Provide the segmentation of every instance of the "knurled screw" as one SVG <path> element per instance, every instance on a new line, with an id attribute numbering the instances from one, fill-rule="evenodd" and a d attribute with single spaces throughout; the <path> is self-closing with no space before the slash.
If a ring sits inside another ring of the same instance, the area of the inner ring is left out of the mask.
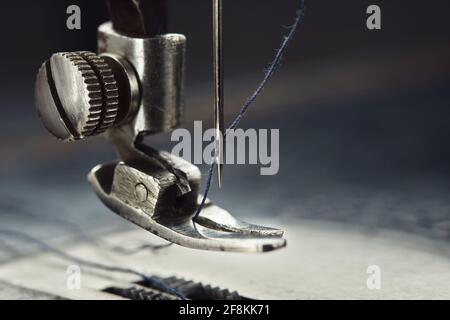
<path id="1" fill-rule="evenodd" d="M 35 90 L 35 97 L 37 110 L 44 125 L 53 135 L 62 140 L 76 140 L 99 134 L 114 126 L 120 125 L 131 116 L 133 109 L 131 105 L 133 91 L 131 87 L 133 80 L 129 65 L 124 66 L 123 60 L 110 55 L 100 56 L 90 52 L 76 52 L 72 53 L 57 53 L 44 63 L 37 75 Z"/>

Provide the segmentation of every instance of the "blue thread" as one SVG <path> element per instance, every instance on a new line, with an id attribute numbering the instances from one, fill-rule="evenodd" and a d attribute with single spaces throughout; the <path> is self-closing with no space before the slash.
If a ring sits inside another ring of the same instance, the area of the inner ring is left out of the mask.
<path id="1" fill-rule="evenodd" d="M 44 250 L 53 254 L 54 255 L 77 264 L 92 268 L 104 270 L 106 271 L 117 272 L 135 275 L 140 277 L 148 284 L 156 288 L 174 295 L 181 300 L 186 300 L 186 297 L 179 291 L 165 284 L 164 281 L 154 277 L 150 277 L 138 271 L 132 269 L 119 267 L 110 266 L 76 257 L 70 255 L 54 247 L 43 241 L 21 232 L 13 230 L 0 229 L 0 234 L 15 238 L 25 242 L 31 243 L 39 246 Z"/>
<path id="2" fill-rule="evenodd" d="M 268 68 L 262 81 L 254 92 L 243 106 L 236 117 L 227 130 L 225 137 L 225 141 L 227 136 L 228 131 L 236 128 L 244 117 L 249 108 L 265 87 L 273 75 L 279 68 L 283 55 L 303 19 L 305 9 L 304 0 L 300 0 L 300 7 L 297 11 L 296 18 L 287 35 L 283 39 L 282 43 L 275 56 Z M 211 185 L 212 178 L 216 164 L 214 163 L 210 165 L 202 200 L 193 218 L 194 221 L 200 214 L 205 204 Z"/>
<path id="3" fill-rule="evenodd" d="M 45 221 L 50 223 L 54 223 L 70 230 L 73 234 L 89 241 L 99 248 L 109 250 L 122 255 L 132 255 L 145 250 L 152 252 L 156 252 L 170 247 L 173 243 L 159 245 L 147 243 L 146 244 L 142 244 L 135 248 L 127 248 L 120 246 L 112 245 L 98 239 L 94 239 L 89 235 L 84 232 L 84 229 L 66 219 L 61 219 L 57 217 L 48 217 L 41 215 L 37 215 L 22 206 L 18 206 L 17 204 L 27 202 L 32 198 L 21 197 L 8 195 L 0 200 L 0 209 L 3 209 L 2 214 L 11 214 L 18 215 L 16 214 L 24 215 L 25 217 L 39 220 L 40 222 Z M 32 201 L 42 200 L 37 198 Z M 63 208 L 58 208 L 58 210 L 63 210 Z M 45 201 L 43 204 L 47 204 Z"/>

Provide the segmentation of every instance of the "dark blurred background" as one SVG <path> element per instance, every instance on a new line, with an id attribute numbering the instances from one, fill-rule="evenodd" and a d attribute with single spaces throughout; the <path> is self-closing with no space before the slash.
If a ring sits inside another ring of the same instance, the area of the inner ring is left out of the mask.
<path id="1" fill-rule="evenodd" d="M 306 17 L 283 61 L 283 66 L 242 123 L 243 127 L 280 128 L 281 137 L 280 172 L 277 176 L 259 176 L 258 166 L 226 166 L 224 188 L 212 190 L 210 197 L 239 217 L 250 217 L 257 223 L 257 216 L 273 217 L 274 221 L 287 217 L 327 220 L 363 225 L 370 229 L 391 228 L 450 240 L 450 91 L 449 0 L 435 0 L 431 2 L 405 0 L 345 1 L 306 0 Z M 2 36 L 0 91 L 0 178 L 0 220 L 3 227 L 25 228 L 47 236 L 66 232 L 57 227 L 59 223 L 69 223 L 93 232 L 134 227 L 107 211 L 94 194 L 84 178 L 94 165 L 115 159 L 114 151 L 100 138 L 69 144 L 59 142 L 47 133 L 38 119 L 33 102 L 34 78 L 41 63 L 57 51 L 96 50 L 96 28 L 108 18 L 105 1 L 24 0 L 1 2 L 0 25 Z M 260 80 L 286 29 L 293 21 L 298 0 L 224 0 L 226 90 L 226 114 L 229 121 Z M 170 13 L 170 32 L 184 33 L 188 37 L 186 107 L 186 127 L 190 128 L 194 120 L 202 120 L 211 125 L 213 116 L 212 105 L 211 3 L 207 0 L 169 1 Z M 376 3 L 382 8 L 382 30 L 370 31 L 366 28 L 366 7 Z M 80 5 L 82 13 L 82 31 L 66 30 L 66 8 L 71 4 Z M 148 145 L 170 149 L 169 134 L 147 138 Z"/>

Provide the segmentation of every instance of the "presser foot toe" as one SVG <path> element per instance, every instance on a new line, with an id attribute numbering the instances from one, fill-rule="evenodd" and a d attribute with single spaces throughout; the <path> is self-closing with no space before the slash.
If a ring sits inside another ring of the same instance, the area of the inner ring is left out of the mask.
<path id="1" fill-rule="evenodd" d="M 214 205 L 213 205 L 208 198 L 202 211 L 198 217 L 194 219 L 195 222 L 203 226 L 220 231 L 224 231 L 257 236 L 266 237 L 264 236 L 282 237 L 284 233 L 283 231 L 278 229 L 262 226 L 251 224 L 240 220 L 231 215 L 228 211 Z M 201 202 L 201 196 L 198 201 Z"/>

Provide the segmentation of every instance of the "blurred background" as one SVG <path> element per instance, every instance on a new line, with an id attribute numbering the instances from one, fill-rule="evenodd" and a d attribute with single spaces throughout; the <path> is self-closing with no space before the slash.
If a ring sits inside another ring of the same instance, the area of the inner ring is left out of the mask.
<path id="1" fill-rule="evenodd" d="M 286 217 L 340 222 L 373 230 L 384 228 L 404 231 L 446 241 L 450 239 L 450 81 L 449 2 L 445 0 L 428 2 L 408 0 L 384 1 L 349 0 L 345 1 L 315 0 L 306 2 L 306 16 L 283 61 L 283 65 L 242 123 L 243 128 L 280 128 L 280 173 L 275 176 L 259 176 L 259 166 L 225 166 L 224 187 L 219 191 L 215 186 L 209 196 L 238 217 L 267 218 L 276 226 L 278 220 Z M 40 65 L 56 51 L 96 50 L 96 27 L 108 19 L 105 1 L 79 0 L 22 0 L 1 3 L 0 18 L 3 42 L 0 58 L 2 69 L 0 80 L 0 220 L 1 228 L 19 229 L 47 239 L 69 234 L 67 225 L 90 234 L 137 228 L 108 211 L 95 196 L 85 178 L 90 169 L 97 164 L 115 159 L 114 151 L 101 137 L 75 143 L 61 143 L 48 134 L 38 119 L 33 100 L 35 76 Z M 294 21 L 297 0 L 246 0 L 242 1 L 224 1 L 224 22 L 226 118 L 229 122 L 259 82 L 286 29 Z M 185 127 L 192 128 L 193 120 L 203 120 L 205 124 L 213 125 L 211 4 L 208 0 L 169 1 L 170 14 L 169 31 L 186 34 L 188 40 Z M 371 31 L 366 28 L 366 7 L 376 3 L 382 8 L 382 30 Z M 71 4 L 79 4 L 82 14 L 82 31 L 66 30 L 66 8 Z M 171 149 L 170 134 L 148 137 L 146 143 L 156 148 Z"/>

